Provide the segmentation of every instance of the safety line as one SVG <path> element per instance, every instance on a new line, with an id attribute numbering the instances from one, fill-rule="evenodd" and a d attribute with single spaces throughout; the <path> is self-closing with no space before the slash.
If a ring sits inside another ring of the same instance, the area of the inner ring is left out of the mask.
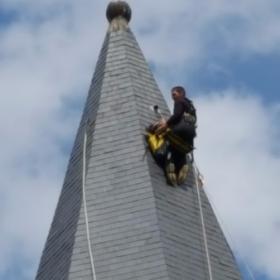
<path id="1" fill-rule="evenodd" d="M 213 280 L 212 271 L 212 269 L 210 257 L 208 246 L 207 236 L 205 223 L 204 218 L 202 205 L 201 198 L 200 188 L 198 182 L 198 171 L 196 165 L 195 167 L 195 163 L 193 163 L 192 168 L 193 166 L 196 187 L 197 191 L 198 202 L 199 206 L 200 212 L 201 221 L 203 234 L 204 244 L 206 255 L 208 270 L 209 276 L 209 280 Z"/>
<path id="2" fill-rule="evenodd" d="M 230 241 L 230 242 L 234 248 L 238 248 L 236 243 L 227 226 L 227 225 L 222 218 L 214 202 L 210 193 L 205 191 L 212 207 L 213 207 L 215 213 L 223 229 L 226 233 Z M 248 263 L 242 255 L 236 251 L 236 254 L 238 254 L 239 260 L 241 264 L 245 266 L 246 269 L 250 279 L 255 280 L 256 280 L 252 269 Z"/>
<path id="3" fill-rule="evenodd" d="M 92 250 L 92 246 L 90 236 L 90 232 L 89 225 L 87 208 L 86 195 L 85 185 L 86 177 L 86 162 L 87 142 L 87 134 L 86 127 L 85 125 L 85 130 L 83 142 L 83 155 L 82 174 L 82 180 L 83 200 L 85 217 L 86 230 L 87 236 L 88 248 L 90 259 L 92 275 L 93 280 L 96 280 L 96 276 L 94 264 L 94 260 Z"/>

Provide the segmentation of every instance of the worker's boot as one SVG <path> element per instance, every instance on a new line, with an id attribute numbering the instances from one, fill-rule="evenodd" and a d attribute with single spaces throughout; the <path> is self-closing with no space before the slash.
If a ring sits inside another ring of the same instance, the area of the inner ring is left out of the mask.
<path id="1" fill-rule="evenodd" d="M 165 169 L 166 173 L 167 180 L 168 184 L 172 185 L 170 186 L 176 187 L 177 185 L 177 181 L 175 168 L 175 164 L 171 162 L 168 162 Z"/>
<path id="2" fill-rule="evenodd" d="M 178 185 L 182 185 L 185 181 L 187 177 L 189 168 L 187 164 L 184 164 L 181 168 L 178 173 L 177 181 Z"/>

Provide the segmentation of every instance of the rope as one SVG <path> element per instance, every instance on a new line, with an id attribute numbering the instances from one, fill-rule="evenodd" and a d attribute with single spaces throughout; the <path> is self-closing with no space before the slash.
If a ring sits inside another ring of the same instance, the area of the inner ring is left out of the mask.
<path id="1" fill-rule="evenodd" d="M 228 236 L 230 240 L 232 245 L 236 248 L 237 248 L 236 244 L 225 223 L 219 214 L 219 212 L 213 201 L 213 200 L 210 194 L 205 190 L 207 196 L 209 201 L 213 208 L 223 229 L 227 232 L 227 236 Z M 252 270 L 247 261 L 239 254 L 239 258 L 242 263 L 245 267 L 249 276 L 250 279 L 255 280 L 257 280 L 256 279 Z M 199 170 L 197 166 L 195 166 L 196 172 L 196 181 L 198 177 L 202 185 L 204 185 L 203 178 L 203 177 Z"/>
<path id="2" fill-rule="evenodd" d="M 212 206 L 221 225 L 222 225 L 223 231 L 224 229 L 231 243 L 234 248 L 237 248 L 237 244 L 234 239 L 229 230 L 226 224 L 219 213 L 219 212 L 216 206 L 215 205 L 211 195 L 210 196 L 209 192 L 206 192 L 208 199 Z M 255 280 L 256 280 L 252 269 L 248 263 L 245 259 L 240 253 L 236 252 L 238 255 L 240 263 L 246 268 L 248 274 L 250 279 Z"/>
<path id="3" fill-rule="evenodd" d="M 205 250 L 207 263 L 209 278 L 209 280 L 213 280 L 212 271 L 212 269 L 210 257 L 208 246 L 207 236 L 206 229 L 203 212 L 202 204 L 201 199 L 200 188 L 198 182 L 198 172 L 199 172 L 194 163 L 193 165 L 193 169 L 195 174 L 194 174 L 197 193 L 199 209 L 200 211 L 200 215 L 202 227 L 203 237 Z"/>
<path id="4" fill-rule="evenodd" d="M 86 162 L 87 142 L 87 133 L 85 128 L 83 147 L 83 156 L 82 175 L 82 183 L 83 197 L 84 211 L 85 215 L 85 219 L 87 238 L 88 248 L 90 259 L 92 275 L 93 280 L 96 280 L 96 276 L 94 264 L 94 260 L 92 251 L 92 247 L 91 243 L 89 226 L 88 215 L 86 199 L 85 183 L 86 179 Z"/>

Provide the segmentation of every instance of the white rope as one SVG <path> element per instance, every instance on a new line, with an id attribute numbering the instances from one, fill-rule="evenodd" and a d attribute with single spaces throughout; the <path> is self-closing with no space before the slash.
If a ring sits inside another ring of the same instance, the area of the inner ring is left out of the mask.
<path id="1" fill-rule="evenodd" d="M 227 236 L 228 236 L 230 240 L 232 245 L 236 248 L 237 248 L 236 244 L 225 223 L 219 214 L 219 212 L 213 201 L 213 200 L 210 194 L 208 194 L 210 193 L 205 191 L 209 201 L 214 210 L 223 229 L 227 232 Z M 247 261 L 239 254 L 239 260 L 242 262 L 246 269 L 249 275 L 249 276 L 252 280 L 256 280 L 256 279 L 252 270 Z M 195 177 L 198 182 L 197 178 L 199 178 L 200 181 L 203 186 L 204 184 L 203 179 L 204 181 L 204 179 L 198 168 L 195 163 L 195 168 L 196 172 Z"/>
<path id="2" fill-rule="evenodd" d="M 230 241 L 230 242 L 234 248 L 237 248 L 237 244 L 234 239 L 229 230 L 226 223 L 225 223 L 220 214 L 217 207 L 215 205 L 214 201 L 209 193 L 210 192 L 206 192 L 208 199 L 210 202 L 220 223 L 221 224 L 223 229 L 226 233 Z M 239 260 L 245 267 L 249 276 L 252 280 L 256 280 L 253 271 L 250 266 L 246 260 L 240 253 L 236 252 L 238 254 Z"/>
<path id="3" fill-rule="evenodd" d="M 87 236 L 88 248 L 90 259 L 92 274 L 92 276 L 93 280 L 96 280 L 96 276 L 94 264 L 94 260 L 92 251 L 92 247 L 91 243 L 89 226 L 87 209 L 86 196 L 85 186 L 86 176 L 86 162 L 87 142 L 87 136 L 86 127 L 85 129 L 83 145 L 83 155 L 82 174 L 82 180 L 83 200 L 85 217 L 86 230 Z"/>
<path id="4" fill-rule="evenodd" d="M 203 212 L 202 204 L 201 200 L 200 187 L 198 183 L 198 172 L 197 168 L 193 163 L 193 166 L 195 181 L 197 192 L 198 201 L 200 213 L 202 228 L 204 243 L 205 250 L 207 262 L 208 272 L 209 276 L 209 280 L 213 280 L 212 271 L 212 269 L 210 257 L 208 246 L 207 236 L 206 229 Z"/>

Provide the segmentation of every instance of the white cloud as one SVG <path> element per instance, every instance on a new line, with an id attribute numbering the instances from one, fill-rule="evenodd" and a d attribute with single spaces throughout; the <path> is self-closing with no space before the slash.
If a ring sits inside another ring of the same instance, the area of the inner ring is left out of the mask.
<path id="1" fill-rule="evenodd" d="M 57 186 L 62 183 L 56 178 L 50 179 L 50 170 L 46 171 L 46 175 L 41 174 L 34 178 L 26 174 L 22 176 L 18 176 L 16 169 L 13 178 L 9 177 L 3 182 L 3 176 L 1 176 L 1 181 L 5 190 L 1 190 L 1 221 L 0 246 L 1 250 L 0 257 L 0 276 L 5 273 L 7 269 L 10 269 L 15 266 L 14 258 L 19 260 L 21 256 L 25 263 L 32 263 L 32 277 L 20 279 L 29 279 L 34 277 L 34 263 L 37 263 L 42 250 L 42 246 L 46 238 L 49 228 L 49 223 L 51 216 L 55 208 L 55 201 L 57 200 L 58 190 Z M 31 270 L 30 266 L 26 266 L 22 273 L 24 273 Z"/>
<path id="2" fill-rule="evenodd" d="M 272 120 L 276 119 L 280 120 L 280 111 L 273 106 L 264 106 L 259 99 L 243 95 L 234 91 L 227 91 L 222 94 L 214 93 L 196 100 L 199 113 L 199 126 L 197 143 L 198 149 L 196 154 L 202 171 L 207 181 L 206 189 L 217 208 L 232 237 L 235 249 L 257 270 L 264 271 L 274 279 L 279 279 L 280 273 L 278 262 L 280 255 L 280 229 L 279 225 L 280 219 L 278 202 L 279 192 L 279 185 L 280 147 L 278 139 L 275 135 L 280 134 L 279 125 L 274 126 Z"/>
<path id="3" fill-rule="evenodd" d="M 104 12 L 108 1 L 70 1 L 0 0 L 1 7 L 5 10 L 16 10 L 17 20 L 0 29 L 1 42 L 0 49 L 0 128 L 2 136 L 0 150 L 1 211 L 0 238 L 0 274 L 13 264 L 14 248 L 21 248 L 21 253 L 26 259 L 38 261 L 45 239 L 63 178 L 67 157 L 61 149 L 62 143 L 71 142 L 79 120 L 77 109 L 67 108 L 66 100 L 81 102 L 81 97 L 88 89 L 95 62 L 105 35 L 107 25 Z M 279 133 L 273 125 L 276 113 L 250 97 L 244 98 L 228 92 L 220 96 L 214 94 L 198 100 L 200 122 L 198 158 L 209 183 L 209 189 L 224 217 L 232 225 L 230 229 L 240 243 L 240 248 L 252 263 L 272 275 L 280 275 L 277 265 L 277 250 L 269 251 L 271 246 L 276 247 L 278 225 L 275 220 L 277 191 L 276 183 L 279 160 L 267 147 L 278 147 L 272 136 Z M 279 32 L 278 1 L 226 1 L 214 0 L 205 2 L 179 0 L 158 2 L 130 0 L 133 10 L 132 27 L 147 58 L 156 65 L 159 80 L 164 88 L 169 88 L 169 83 L 166 79 L 169 74 L 184 68 L 191 69 L 207 57 L 209 50 L 213 49 L 212 40 L 216 37 L 223 41 L 224 52 L 245 54 L 279 52 Z M 226 114 L 231 127 L 224 125 L 217 129 L 217 135 L 207 133 L 213 119 L 218 120 Z M 247 214 L 233 211 L 236 207 L 235 200 L 224 202 L 224 187 L 232 198 L 241 199 Z M 207 148 L 208 142 L 219 146 L 217 153 L 213 154 Z M 217 168 L 212 169 L 214 159 L 216 166 L 224 166 L 228 162 L 228 168 L 221 174 Z M 264 210 L 252 208 L 251 199 L 262 204 Z M 256 236 L 252 239 L 250 227 L 252 223 Z M 250 244 L 248 251 L 244 250 L 243 243 Z M 251 248 L 257 251 L 252 257 Z M 237 176 L 232 179 L 232 169 Z M 269 238 L 275 238 L 275 245 Z M 182 76 L 189 73 L 177 73 Z"/>
<path id="4" fill-rule="evenodd" d="M 69 155 L 65 155 L 61 147 L 64 142 L 73 142 L 74 133 L 78 124 L 80 112 L 72 108 L 71 112 L 65 113 L 65 100 L 79 101 L 81 92 L 86 93 L 93 69 L 94 60 L 97 55 L 105 33 L 98 33 L 87 24 L 88 20 L 85 15 L 84 21 L 79 22 L 77 27 L 75 23 L 69 25 L 68 19 L 64 17 L 55 18 L 41 22 L 35 25 L 23 19 L 1 31 L 0 60 L 1 93 L 0 102 L 0 128 L 2 137 L 0 152 L 1 156 L 0 165 L 1 170 L 0 179 L 1 206 L 0 243 L 0 278 L 9 269 L 15 266 L 13 259 L 20 256 L 30 263 L 37 263 L 32 268 L 32 277 L 20 278 L 25 279 L 33 278 L 34 274 L 49 227 L 62 183 L 66 162 Z M 30 275 L 30 267 L 25 264 L 23 273 Z M 82 12 L 77 9 L 77 13 Z"/>
<path id="5" fill-rule="evenodd" d="M 193 0 L 189 1 L 178 0 L 171 3 L 168 1 L 161 1 L 160 4 L 145 0 L 139 2 L 135 0 L 131 2 L 137 14 L 134 18 L 133 27 L 139 32 L 138 37 L 148 58 L 159 65 L 168 67 L 184 63 L 188 68 L 192 68 L 202 60 L 209 58 L 209 53 L 213 52 L 226 55 L 235 54 L 247 56 L 254 54 L 264 54 L 272 52 L 279 53 L 280 32 L 278 28 L 280 21 L 278 14 L 279 14 L 280 5 L 279 1 L 248 0 L 228 1 L 219 0 L 201 1 L 197 1 Z M 142 30 L 153 30 L 153 32 L 139 33 Z M 159 42 L 164 42 L 159 49 Z M 152 29 L 152 25 L 157 26 Z"/>

